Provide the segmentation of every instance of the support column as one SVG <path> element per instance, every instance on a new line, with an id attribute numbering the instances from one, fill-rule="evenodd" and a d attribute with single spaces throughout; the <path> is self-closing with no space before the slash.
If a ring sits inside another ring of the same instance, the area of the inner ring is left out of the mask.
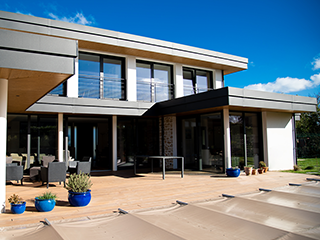
<path id="1" fill-rule="evenodd" d="M 177 156 L 177 129 L 176 120 L 176 116 L 172 116 L 172 129 L 173 133 L 172 131 L 173 140 L 172 138 L 173 148 L 173 155 L 176 156 Z M 177 162 L 177 159 L 176 160 Z"/>
<path id="2" fill-rule="evenodd" d="M 112 152 L 112 160 L 113 158 L 112 169 L 113 171 L 117 171 L 117 116 L 113 115 L 112 118 L 112 147 L 113 145 Z"/>
<path id="3" fill-rule="evenodd" d="M 27 167 L 25 168 L 30 169 L 30 162 L 31 146 L 31 125 L 30 127 L 31 123 L 31 117 L 32 116 L 28 115 L 28 120 L 27 135 Z"/>
<path id="4" fill-rule="evenodd" d="M 6 79 L 0 79 L 0 213 L 5 212 L 6 190 L 6 154 L 7 134 L 7 113 L 8 91 L 8 80 Z"/>
<path id="5" fill-rule="evenodd" d="M 226 169 L 231 167 L 231 146 L 230 129 L 229 114 L 229 110 L 228 108 L 224 108 L 223 111 L 223 117 L 224 125 L 223 123 L 224 129 L 224 157 Z"/>
<path id="6" fill-rule="evenodd" d="M 68 163 L 69 157 L 70 154 L 68 154 L 69 150 L 68 152 L 68 141 L 69 143 L 68 136 L 68 117 L 65 117 L 65 125 L 64 136 L 65 144 L 64 148 L 65 150 L 64 155 L 63 157 L 66 164 L 66 167 L 68 167 Z"/>
<path id="7" fill-rule="evenodd" d="M 63 161 L 63 113 L 58 113 L 58 157 L 57 155 L 59 162 L 61 162 Z"/>
<path id="8" fill-rule="evenodd" d="M 267 113 L 268 112 L 264 111 L 262 113 L 262 130 L 263 146 L 263 155 L 264 159 L 263 159 L 267 166 L 269 166 L 268 157 L 268 145 L 267 128 Z M 255 167 L 257 167 L 256 165 Z"/>

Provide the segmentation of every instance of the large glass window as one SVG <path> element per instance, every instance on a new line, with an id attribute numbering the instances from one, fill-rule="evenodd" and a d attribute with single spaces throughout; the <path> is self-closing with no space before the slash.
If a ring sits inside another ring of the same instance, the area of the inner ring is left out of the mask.
<path id="1" fill-rule="evenodd" d="M 178 154 L 184 156 L 185 160 L 185 168 L 187 169 L 200 170 L 214 172 L 222 172 L 224 169 L 224 157 L 223 126 L 222 116 L 221 112 L 207 114 L 194 116 L 188 116 L 178 119 L 178 140 L 180 147 Z"/>
<path id="2" fill-rule="evenodd" d="M 117 144 L 118 166 L 120 168 L 133 166 L 134 155 L 159 155 L 159 123 L 158 119 L 154 118 L 142 118 L 122 117 L 118 118 L 117 132 L 118 140 Z"/>
<path id="3" fill-rule="evenodd" d="M 122 65 L 122 60 L 118 59 L 103 58 L 103 86 L 104 92 L 103 94 L 104 98 L 122 99 L 124 96 L 124 81 L 122 81 L 122 70 L 123 72 Z"/>
<path id="4" fill-rule="evenodd" d="M 51 155 L 55 156 L 57 147 L 57 117 L 55 116 L 32 115 L 28 119 L 28 115 L 8 114 L 7 150 L 7 154 L 12 157 L 14 161 L 19 162 L 25 166 L 27 157 L 28 147 L 27 141 L 29 133 L 31 135 L 30 158 L 30 164 L 38 164 L 41 159 L 43 155 Z M 28 128 L 30 125 L 30 132 L 28 132 Z"/>
<path id="5" fill-rule="evenodd" d="M 85 53 L 80 53 L 79 58 L 79 97 L 90 98 L 104 98 L 121 99 L 125 99 L 125 91 L 124 68 L 124 59 L 120 58 L 100 55 Z"/>
<path id="6" fill-rule="evenodd" d="M 202 169 L 211 169 L 219 172 L 224 170 L 223 149 L 224 145 L 223 144 L 223 136 L 222 117 L 220 112 L 216 113 L 208 114 L 201 116 L 201 138 L 200 142 L 202 162 Z"/>
<path id="7" fill-rule="evenodd" d="M 137 100 L 141 101 L 158 102 L 171 99 L 173 98 L 172 70 L 172 66 L 168 65 L 138 61 L 137 62 L 136 68 L 137 76 Z"/>
<path id="8" fill-rule="evenodd" d="M 243 114 L 241 113 L 230 113 L 229 117 L 230 125 L 231 145 L 231 164 L 233 167 L 237 166 L 241 166 L 243 167 L 245 165 L 244 160 L 244 135 L 243 118 Z"/>
<path id="9" fill-rule="evenodd" d="M 238 166 L 241 168 L 246 165 L 253 165 L 257 168 L 261 159 L 261 144 L 260 135 L 261 137 L 260 128 L 260 119 L 258 113 L 249 113 L 231 112 L 229 116 L 230 125 L 231 145 L 231 160 L 232 166 Z"/>
<path id="10" fill-rule="evenodd" d="M 247 154 L 246 152 L 247 157 L 247 161 L 246 165 L 253 165 L 258 166 L 259 160 L 260 149 L 259 132 L 259 119 L 257 114 L 255 113 L 245 113 L 245 122 L 246 142 Z"/>
<path id="11" fill-rule="evenodd" d="M 48 93 L 51 95 L 66 96 L 66 82 L 61 84 L 51 91 Z"/>
<path id="12" fill-rule="evenodd" d="M 184 96 L 195 94 L 207 91 L 213 89 L 212 84 L 212 74 L 210 71 L 200 70 L 188 68 L 183 68 L 183 76 L 184 92 Z"/>
<path id="13" fill-rule="evenodd" d="M 97 55 L 95 55 L 80 53 L 79 58 L 79 97 L 90 98 L 100 98 L 100 57 Z"/>
<path id="14" fill-rule="evenodd" d="M 111 122 L 109 117 L 84 117 L 79 116 L 75 117 L 68 117 L 68 126 L 69 146 L 70 156 L 76 159 L 80 160 L 86 156 L 92 157 L 92 170 L 99 170 L 112 169 L 112 156 Z"/>

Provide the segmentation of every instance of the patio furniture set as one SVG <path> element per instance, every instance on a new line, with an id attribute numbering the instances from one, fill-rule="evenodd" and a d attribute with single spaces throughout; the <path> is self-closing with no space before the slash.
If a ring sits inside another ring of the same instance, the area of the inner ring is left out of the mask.
<path id="1" fill-rule="evenodd" d="M 65 187 L 66 175 L 67 173 L 71 174 L 74 173 L 79 174 L 81 173 L 90 174 L 91 170 L 91 157 L 83 157 L 83 159 L 79 161 L 74 161 L 60 162 L 54 158 L 56 156 L 43 156 L 41 162 L 41 166 L 34 166 L 30 168 L 30 179 L 33 181 L 42 181 L 42 185 L 47 184 L 47 188 L 49 188 L 49 183 L 52 182 L 60 182 L 58 183 L 64 182 Z M 23 166 L 22 166 L 17 163 L 12 161 L 12 157 L 6 157 L 6 181 L 10 181 L 14 180 L 19 182 L 20 181 L 23 186 L 23 176 L 24 170 Z"/>

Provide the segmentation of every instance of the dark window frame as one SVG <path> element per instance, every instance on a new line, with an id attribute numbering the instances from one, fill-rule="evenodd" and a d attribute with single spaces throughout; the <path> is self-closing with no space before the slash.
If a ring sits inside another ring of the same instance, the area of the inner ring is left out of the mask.
<path id="1" fill-rule="evenodd" d="M 200 71 L 205 72 L 209 74 L 209 86 L 207 86 L 207 91 L 213 89 L 213 72 L 209 70 L 195 68 L 187 67 L 183 67 L 183 81 L 184 79 L 184 71 L 188 71 L 191 72 L 191 76 L 192 84 L 194 91 L 193 89 L 194 94 L 197 94 L 196 87 L 197 89 L 196 83 L 197 85 L 197 72 Z"/>
<path id="2" fill-rule="evenodd" d="M 175 89 L 174 78 L 173 69 L 173 65 L 164 63 L 155 62 L 143 60 L 137 59 L 136 62 L 136 67 L 138 63 L 142 64 L 146 64 L 150 66 L 151 72 L 151 78 L 154 78 L 154 65 L 161 65 L 166 66 L 170 68 L 170 83 L 166 83 L 169 85 L 171 85 L 173 86 L 171 92 L 171 98 L 167 99 L 168 100 L 174 99 L 175 97 Z"/>
<path id="3" fill-rule="evenodd" d="M 104 59 L 108 59 L 119 60 L 121 61 L 121 79 L 125 80 L 124 81 L 124 85 L 122 90 L 121 88 L 121 98 L 118 100 L 127 100 L 127 87 L 126 68 L 126 59 L 125 57 L 121 57 L 103 54 L 87 52 L 83 51 L 79 51 L 79 61 L 81 60 L 80 57 L 81 54 L 84 54 L 98 56 L 99 58 L 99 74 L 104 72 L 103 66 L 104 64 Z M 99 99 L 104 99 L 100 93 L 100 95 Z M 79 65 L 79 76 L 80 74 L 80 63 Z"/>

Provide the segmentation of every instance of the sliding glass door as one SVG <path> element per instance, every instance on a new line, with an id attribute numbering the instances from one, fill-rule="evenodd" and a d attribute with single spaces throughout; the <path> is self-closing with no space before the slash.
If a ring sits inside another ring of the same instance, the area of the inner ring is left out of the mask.
<path id="1" fill-rule="evenodd" d="M 231 165 L 240 167 L 241 169 L 247 165 L 253 165 L 257 168 L 259 163 L 262 159 L 261 152 L 261 139 L 260 141 L 261 133 L 261 129 L 260 125 L 261 119 L 259 114 L 254 113 L 230 112 L 229 118 L 230 124 L 231 146 Z"/>

